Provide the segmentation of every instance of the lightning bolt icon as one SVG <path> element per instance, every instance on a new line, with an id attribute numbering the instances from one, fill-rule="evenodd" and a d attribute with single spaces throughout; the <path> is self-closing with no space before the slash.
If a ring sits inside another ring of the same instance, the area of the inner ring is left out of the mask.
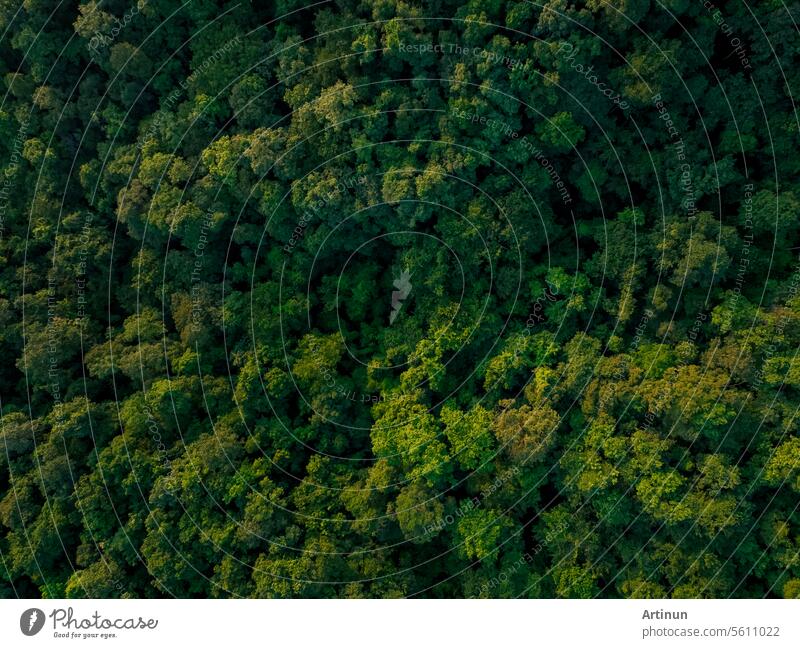
<path id="1" fill-rule="evenodd" d="M 390 324 L 392 324 L 398 315 L 400 310 L 402 307 L 402 303 L 408 296 L 412 288 L 410 281 L 411 274 L 407 268 L 401 274 L 400 278 L 393 281 L 393 286 L 399 290 L 392 291 L 392 311 L 390 314 Z"/>
<path id="2" fill-rule="evenodd" d="M 38 618 L 38 614 L 36 610 L 32 611 L 29 620 L 29 630 L 31 630 L 34 626 Z"/>

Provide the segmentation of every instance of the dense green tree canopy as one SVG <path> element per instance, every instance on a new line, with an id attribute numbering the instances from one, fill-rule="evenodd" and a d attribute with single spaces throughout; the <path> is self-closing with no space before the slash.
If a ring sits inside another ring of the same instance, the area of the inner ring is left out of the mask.
<path id="1" fill-rule="evenodd" d="M 6 2 L 0 6 L 0 179 L 0 597 L 800 597 L 800 294 L 800 123 L 794 93 L 800 85 L 800 41 L 791 11 L 781 2 L 711 4 L 678 0 L 516 2 L 501 0 L 271 2 L 80 0 L 62 3 Z"/>

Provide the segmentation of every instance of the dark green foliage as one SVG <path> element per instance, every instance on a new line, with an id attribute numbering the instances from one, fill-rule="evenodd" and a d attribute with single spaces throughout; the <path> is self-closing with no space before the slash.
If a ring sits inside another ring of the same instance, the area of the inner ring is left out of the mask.
<path id="1" fill-rule="evenodd" d="M 725 29 L 701 2 L 564 2 L 339 0 L 309 8 L 298 2 L 144 2 L 83 4 L 2 3 L 0 62 L 5 91 L 0 110 L 0 355 L 0 596 L 45 597 L 800 597 L 800 445 L 796 415 L 800 400 L 800 183 L 800 123 L 795 109 L 800 43 L 784 4 L 762 1 L 756 19 L 741 2 L 725 8 Z"/>

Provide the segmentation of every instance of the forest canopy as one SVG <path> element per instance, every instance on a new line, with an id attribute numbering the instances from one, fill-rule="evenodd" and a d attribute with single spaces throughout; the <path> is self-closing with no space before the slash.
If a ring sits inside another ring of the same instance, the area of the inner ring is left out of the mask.
<path id="1" fill-rule="evenodd" d="M 214 1 L 122 0 L 49 2 L 0 3 L 0 259 L 0 597 L 242 597 L 617 598 L 800 597 L 800 293 L 800 121 L 793 93 L 800 81 L 797 6 L 676 0 L 434 0 Z"/>

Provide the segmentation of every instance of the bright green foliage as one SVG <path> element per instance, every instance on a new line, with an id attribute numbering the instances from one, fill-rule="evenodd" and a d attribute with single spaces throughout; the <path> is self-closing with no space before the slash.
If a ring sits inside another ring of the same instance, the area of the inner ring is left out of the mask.
<path id="1" fill-rule="evenodd" d="M 744 2 L 719 9 L 731 34 L 697 1 L 338 0 L 331 3 L 148 0 L 119 29 L 116 22 L 134 2 L 0 2 L 0 179 L 0 597 L 800 597 L 800 355 L 800 124 L 796 110 L 800 52 L 791 12 L 780 2 L 761 2 L 755 20 Z M 746 62 L 730 43 L 734 35 L 746 50 Z"/>

